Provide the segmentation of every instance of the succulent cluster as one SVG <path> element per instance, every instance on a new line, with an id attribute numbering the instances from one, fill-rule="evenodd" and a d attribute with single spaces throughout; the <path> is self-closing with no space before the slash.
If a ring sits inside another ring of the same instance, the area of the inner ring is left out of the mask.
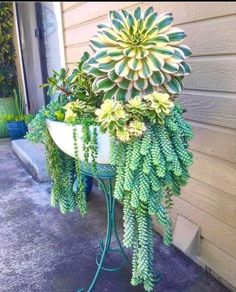
<path id="1" fill-rule="evenodd" d="M 182 88 L 182 79 L 185 75 L 190 73 L 190 67 L 184 60 L 191 55 L 190 49 L 186 46 L 181 44 L 186 35 L 183 30 L 172 26 L 173 22 L 173 18 L 171 13 L 165 13 L 158 15 L 151 7 L 142 12 L 139 6 L 132 14 L 125 10 L 118 11 L 111 11 L 109 15 L 109 23 L 98 25 L 98 31 L 96 36 L 91 39 L 91 46 L 95 53 L 82 65 L 84 70 L 95 77 L 93 84 L 94 90 L 103 90 L 105 93 L 105 98 L 114 98 L 118 100 L 122 100 L 156 91 L 166 92 L 172 95 L 178 94 Z"/>
<path id="2" fill-rule="evenodd" d="M 137 138 L 143 135 L 146 130 L 149 123 L 153 123 L 163 124 L 165 116 L 169 114 L 171 109 L 175 105 L 170 99 L 168 94 L 154 92 L 154 93 L 147 95 L 143 97 L 138 96 L 125 102 L 126 103 L 119 101 L 106 99 L 99 110 L 98 108 L 95 113 L 97 116 L 97 121 L 103 131 L 108 131 L 111 135 L 115 137 L 119 140 L 124 142 L 128 142 Z"/>
<path id="3" fill-rule="evenodd" d="M 182 110 L 179 105 L 175 105 L 170 114 L 165 120 L 163 125 L 156 124 L 150 125 L 144 135 L 131 143 L 122 143 L 116 140 L 113 145 L 112 162 L 116 167 L 117 172 L 115 186 L 114 197 L 123 204 L 124 216 L 124 246 L 133 248 L 133 271 L 131 283 L 135 285 L 143 283 L 146 291 L 152 291 L 154 286 L 153 263 L 153 237 L 152 232 L 153 226 L 151 216 L 155 216 L 159 224 L 163 226 L 164 232 L 164 243 L 169 245 L 172 241 L 172 230 L 171 225 L 170 210 L 172 206 L 172 196 L 180 195 L 180 188 L 187 183 L 189 177 L 188 168 L 192 163 L 192 155 L 188 150 L 188 142 L 192 137 L 192 131 L 190 125 L 182 118 Z"/>
<path id="4" fill-rule="evenodd" d="M 84 101 L 80 101 L 78 98 L 77 100 L 69 102 L 64 106 L 65 112 L 64 121 L 68 123 L 74 123 L 78 122 L 79 119 L 84 118 L 93 118 L 95 107 L 89 105 Z"/>

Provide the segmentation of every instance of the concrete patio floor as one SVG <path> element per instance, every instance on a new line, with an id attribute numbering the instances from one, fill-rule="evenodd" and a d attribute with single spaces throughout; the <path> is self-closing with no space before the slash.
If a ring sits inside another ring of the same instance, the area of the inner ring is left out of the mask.
<path id="1" fill-rule="evenodd" d="M 85 218 L 81 218 L 78 211 L 71 214 L 63 215 L 56 209 L 50 207 L 50 196 L 48 192 L 49 183 L 40 184 L 34 181 L 23 168 L 19 161 L 12 152 L 9 140 L 0 138 L 0 292 L 76 292 L 80 287 L 86 288 L 96 269 L 95 259 L 98 249 L 98 239 L 105 234 L 106 214 L 104 200 L 102 194 L 94 187 L 89 203 L 89 213 Z M 228 290 L 178 250 L 173 247 L 166 247 L 162 244 L 160 235 L 155 235 L 155 266 L 162 274 L 162 281 L 156 286 L 155 291 L 164 292 L 215 292 Z M 130 269 L 127 265 L 121 271 L 112 273 L 103 272 L 100 277 L 94 290 L 100 292 L 104 291 L 113 292 L 144 291 L 142 287 L 131 287 L 129 283 L 131 274 Z M 122 213 L 120 205 L 117 209 L 117 219 L 119 232 L 122 233 Z M 118 257 L 114 257 L 113 261 L 119 261 Z"/>

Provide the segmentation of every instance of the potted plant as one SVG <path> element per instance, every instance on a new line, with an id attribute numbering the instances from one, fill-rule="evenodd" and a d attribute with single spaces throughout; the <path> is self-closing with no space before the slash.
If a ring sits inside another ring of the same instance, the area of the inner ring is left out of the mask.
<path id="1" fill-rule="evenodd" d="M 7 129 L 9 137 L 13 140 L 22 138 L 26 135 L 27 131 L 28 130 L 27 125 L 34 117 L 35 116 L 31 114 L 25 115 L 24 112 L 24 104 L 23 99 L 20 95 L 18 90 L 14 89 L 13 91 L 15 99 L 16 110 L 17 114 L 13 115 L 2 115 L 0 119 L 8 124 L 7 125 Z"/>
<path id="2" fill-rule="evenodd" d="M 98 25 L 98 33 L 91 41 L 91 46 L 94 52 L 92 56 L 84 55 L 76 70 L 69 77 L 64 69 L 53 78 L 49 79 L 49 94 L 59 87 L 62 92 L 58 99 L 52 102 L 37 115 L 33 122 L 35 131 L 31 139 L 40 134 L 46 144 L 48 164 L 53 183 L 52 200 L 53 207 L 59 205 L 63 213 L 72 211 L 78 206 L 83 215 L 87 210 L 81 175 L 81 166 L 87 165 L 96 173 L 98 167 L 109 164 L 115 168 L 115 180 L 114 197 L 123 204 L 124 220 L 124 246 L 133 248 L 132 273 L 131 285 L 143 283 L 145 291 L 152 291 L 154 286 L 153 263 L 153 235 L 152 216 L 156 217 L 157 222 L 163 226 L 165 244 L 172 244 L 172 231 L 170 214 L 173 196 L 180 195 L 181 187 L 187 183 L 189 177 L 188 168 L 192 163 L 192 155 L 188 149 L 188 144 L 193 135 L 191 127 L 183 116 L 184 109 L 176 101 L 176 95 L 180 93 L 184 76 L 190 73 L 190 68 L 185 59 L 191 55 L 190 48 L 181 44 L 186 35 L 182 30 L 172 27 L 173 18 L 170 12 L 158 15 L 151 7 L 144 11 L 138 7 L 132 14 L 125 10 L 118 12 L 112 10 L 109 14 L 109 23 Z M 75 169 L 77 177 L 76 194 L 74 191 L 72 174 Z M 67 90 L 71 87 L 76 91 Z"/>
<path id="3" fill-rule="evenodd" d="M 16 74 L 15 57 L 15 52 L 13 42 L 13 32 L 12 34 L 13 26 L 13 13 L 12 9 L 13 3 L 9 2 L 2 2 L 0 5 L 0 59 L 0 115 L 12 115 L 16 114 L 16 110 L 15 105 L 13 94 L 13 89 L 16 88 L 17 82 Z M 2 119 L 0 123 L 0 137 L 4 137 L 8 135 L 7 134 L 6 122 Z"/>

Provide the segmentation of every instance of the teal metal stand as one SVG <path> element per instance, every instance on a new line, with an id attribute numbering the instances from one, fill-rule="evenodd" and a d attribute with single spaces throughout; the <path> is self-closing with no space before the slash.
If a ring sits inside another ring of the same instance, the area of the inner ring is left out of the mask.
<path id="1" fill-rule="evenodd" d="M 107 209 L 107 221 L 106 236 L 104 242 L 101 238 L 99 241 L 99 252 L 96 258 L 97 269 L 93 278 L 87 290 L 79 289 L 78 292 L 86 291 L 91 292 L 95 285 L 101 270 L 112 272 L 119 271 L 126 262 L 130 263 L 130 262 L 123 248 L 117 231 L 115 217 L 115 207 L 116 201 L 112 195 L 115 172 L 115 168 L 110 165 L 98 165 L 97 167 L 96 174 L 94 174 L 90 165 L 86 165 L 81 162 L 81 170 L 83 174 L 91 176 L 98 180 L 99 187 L 103 192 L 105 197 Z M 123 259 L 121 266 L 112 267 L 108 267 L 104 266 L 108 253 L 120 253 Z M 111 248 L 111 242 L 112 236 L 113 234 L 119 247 L 115 248 Z"/>

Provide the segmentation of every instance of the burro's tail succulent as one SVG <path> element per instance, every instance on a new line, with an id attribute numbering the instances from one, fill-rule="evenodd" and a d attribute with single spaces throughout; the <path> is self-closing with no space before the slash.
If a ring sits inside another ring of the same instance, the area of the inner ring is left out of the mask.
<path id="1" fill-rule="evenodd" d="M 97 35 L 92 38 L 91 43 L 91 47 L 95 53 L 83 64 L 83 70 L 95 77 L 93 85 L 94 90 L 103 90 L 105 93 L 105 98 L 113 98 L 119 100 L 123 100 L 157 91 L 174 95 L 179 93 L 182 88 L 182 80 L 184 76 L 190 73 L 190 67 L 184 60 L 191 55 L 190 49 L 186 46 L 181 44 L 186 35 L 184 31 L 178 28 L 172 27 L 173 21 L 172 13 L 165 13 L 159 14 L 151 7 L 144 11 L 143 13 L 139 7 L 132 13 L 125 10 L 118 11 L 110 11 L 109 16 L 108 23 L 98 25 Z"/>

